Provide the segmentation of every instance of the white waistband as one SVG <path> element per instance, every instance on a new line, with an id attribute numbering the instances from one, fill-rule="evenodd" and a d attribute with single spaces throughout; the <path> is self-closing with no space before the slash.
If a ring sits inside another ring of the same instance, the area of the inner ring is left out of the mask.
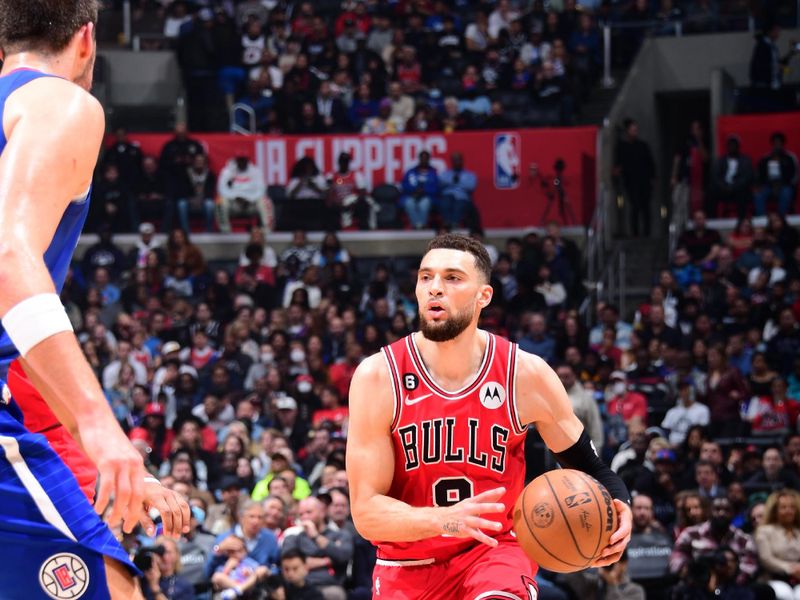
<path id="1" fill-rule="evenodd" d="M 377 565 L 391 567 L 409 567 L 430 565 L 435 563 L 435 559 L 432 558 L 419 560 L 401 560 L 399 561 L 379 559 L 376 562 Z"/>

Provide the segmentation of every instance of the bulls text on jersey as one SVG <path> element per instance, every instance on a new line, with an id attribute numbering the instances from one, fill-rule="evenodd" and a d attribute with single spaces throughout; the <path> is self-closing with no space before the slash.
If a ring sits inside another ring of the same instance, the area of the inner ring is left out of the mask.
<path id="1" fill-rule="evenodd" d="M 417 469 L 421 464 L 430 465 L 440 463 L 467 463 L 480 467 L 488 468 L 502 474 L 505 470 L 507 447 L 510 435 L 509 429 L 498 424 L 491 424 L 488 446 L 482 447 L 479 436 L 481 425 L 479 419 L 469 417 L 466 421 L 453 417 L 426 420 L 401 427 L 397 430 L 403 450 L 406 471 Z M 468 430 L 468 442 L 467 447 L 455 445 L 455 441 L 461 428 Z"/>

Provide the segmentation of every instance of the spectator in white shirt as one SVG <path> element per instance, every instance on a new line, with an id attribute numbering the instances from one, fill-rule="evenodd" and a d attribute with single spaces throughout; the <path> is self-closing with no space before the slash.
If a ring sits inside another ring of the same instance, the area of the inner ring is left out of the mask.
<path id="1" fill-rule="evenodd" d="M 142 385 L 146 385 L 147 381 L 147 371 L 143 364 L 131 357 L 131 343 L 125 340 L 119 340 L 117 347 L 117 359 L 108 364 L 103 370 L 102 377 L 103 389 L 110 390 L 117 382 L 121 368 L 124 363 L 130 364 L 133 369 L 136 384 Z"/>
<path id="2" fill-rule="evenodd" d="M 674 447 L 683 443 L 690 428 L 697 425 L 705 426 L 709 423 L 710 417 L 709 408 L 705 405 L 697 402 L 695 398 L 696 392 L 690 379 L 678 382 L 678 403 L 666 413 L 661 425 L 665 429 L 669 430 L 669 441 Z"/>
<path id="3" fill-rule="evenodd" d="M 273 211 L 271 201 L 267 197 L 263 176 L 257 166 L 250 162 L 247 156 L 238 156 L 228 161 L 220 174 L 218 180 L 219 210 L 219 221 L 220 229 L 224 232 L 231 232 L 230 215 L 249 215 L 258 214 L 262 227 L 268 230 L 272 230 L 273 220 Z"/>

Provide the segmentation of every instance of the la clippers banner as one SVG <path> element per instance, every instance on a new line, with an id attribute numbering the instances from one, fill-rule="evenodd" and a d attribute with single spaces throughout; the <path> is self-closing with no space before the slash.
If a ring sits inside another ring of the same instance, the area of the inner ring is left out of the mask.
<path id="1" fill-rule="evenodd" d="M 406 171 L 417 164 L 419 152 L 429 150 L 432 164 L 440 173 L 450 167 L 450 155 L 455 152 L 463 153 L 466 168 L 476 173 L 479 182 L 473 197 L 480 212 L 483 226 L 496 228 L 539 226 L 552 219 L 567 225 L 585 225 L 591 217 L 595 201 L 596 159 L 596 127 L 571 128 L 390 135 L 242 136 L 227 134 L 204 134 L 192 136 L 206 146 L 213 172 L 219 172 L 227 160 L 236 155 L 248 155 L 263 171 L 268 185 L 285 185 L 294 164 L 303 156 L 311 156 L 324 174 L 335 171 L 338 154 L 345 152 L 352 156 L 351 168 L 364 174 L 370 188 L 382 183 L 400 183 Z M 144 153 L 157 156 L 170 134 L 136 134 L 131 137 L 140 144 Z M 565 168 L 557 174 L 554 163 L 562 160 Z"/>
<path id="2" fill-rule="evenodd" d="M 720 156 L 726 154 L 725 141 L 731 135 L 737 135 L 740 139 L 740 146 L 742 154 L 749 156 L 756 166 L 761 158 L 771 151 L 770 138 L 774 132 L 782 132 L 786 137 L 786 149 L 800 157 L 800 118 L 797 113 L 775 113 L 773 114 L 733 115 L 719 117 L 717 123 L 717 152 Z"/>

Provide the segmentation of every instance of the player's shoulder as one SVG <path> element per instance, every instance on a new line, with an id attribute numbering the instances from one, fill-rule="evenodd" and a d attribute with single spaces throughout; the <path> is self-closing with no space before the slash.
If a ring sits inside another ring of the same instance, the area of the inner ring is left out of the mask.
<path id="1" fill-rule="evenodd" d="M 50 127 L 56 127 L 60 124 L 67 125 L 74 124 L 80 127 L 90 128 L 99 126 L 104 128 L 104 110 L 99 101 L 88 92 L 73 82 L 57 77 L 41 77 L 15 90 L 9 97 L 4 110 L 18 117 L 33 117 L 40 119 Z"/>
<path id="2" fill-rule="evenodd" d="M 545 371 L 551 368 L 545 360 L 539 356 L 518 348 L 517 353 L 517 366 L 518 376 L 536 377 L 540 375 Z"/>
<path id="3" fill-rule="evenodd" d="M 388 369 L 386 363 L 382 350 L 363 359 L 356 369 L 353 378 L 366 385 L 379 385 L 390 382 Z"/>

